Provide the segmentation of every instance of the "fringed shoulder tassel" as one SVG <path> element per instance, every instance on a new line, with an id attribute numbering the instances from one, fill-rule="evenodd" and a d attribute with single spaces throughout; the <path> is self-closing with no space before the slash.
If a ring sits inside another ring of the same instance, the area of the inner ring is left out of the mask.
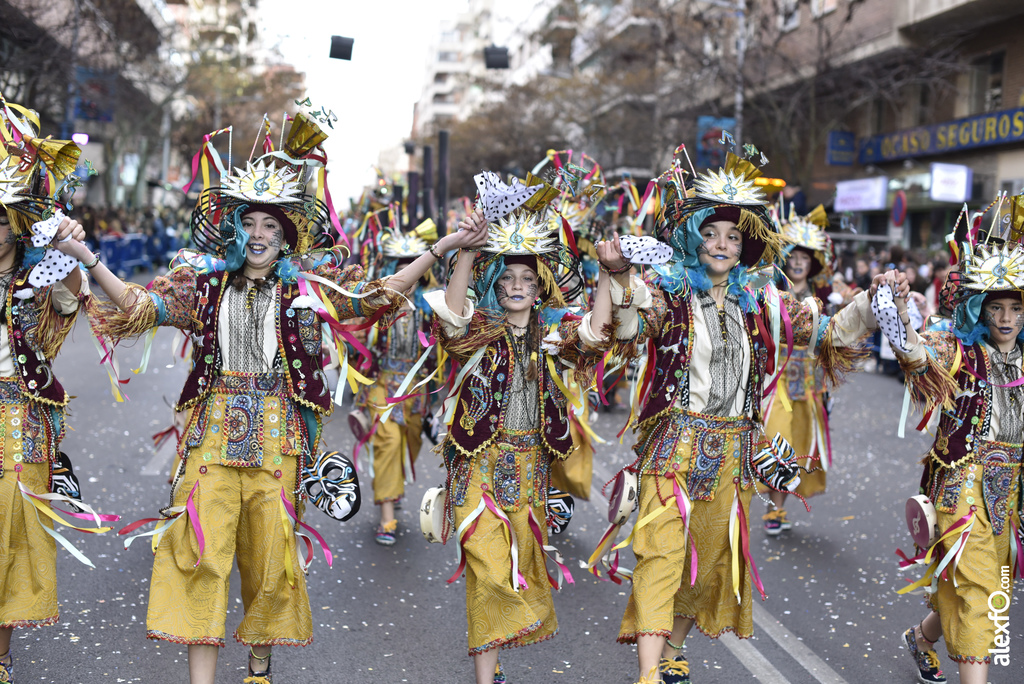
<path id="1" fill-rule="evenodd" d="M 833 326 L 829 325 L 819 346 L 818 353 L 818 362 L 823 371 L 825 380 L 830 387 L 836 387 L 843 383 L 846 374 L 852 371 L 857 363 L 869 356 L 869 351 L 863 344 L 859 343 L 854 346 L 837 346 L 834 341 L 833 332 Z"/>
<path id="2" fill-rule="evenodd" d="M 913 361 L 897 356 L 901 367 L 904 372 L 911 395 L 916 407 L 928 410 L 938 406 L 951 409 L 954 405 L 953 400 L 959 391 L 959 384 L 940 363 L 928 354 L 925 359 Z"/>
<path id="3" fill-rule="evenodd" d="M 63 315 L 57 311 L 48 297 L 42 303 L 39 309 L 38 325 L 36 329 L 36 337 L 45 357 L 52 360 L 57 356 L 63 343 L 73 328 L 78 312 L 68 315 Z M 91 295 L 80 296 L 79 311 L 82 305 L 91 297 Z"/>
<path id="4" fill-rule="evenodd" d="M 121 340 L 139 337 L 157 325 L 157 308 L 145 287 L 132 283 L 126 283 L 126 290 L 122 297 L 125 302 L 133 302 L 123 311 L 118 306 L 109 300 L 90 297 L 86 302 L 86 307 L 93 333 L 99 337 L 104 337 L 116 343 Z"/>

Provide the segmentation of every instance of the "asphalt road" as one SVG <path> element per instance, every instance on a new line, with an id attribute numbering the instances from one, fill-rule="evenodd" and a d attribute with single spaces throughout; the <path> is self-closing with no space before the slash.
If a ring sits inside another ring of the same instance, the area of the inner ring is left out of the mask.
<path id="1" fill-rule="evenodd" d="M 835 460 L 827 494 L 812 499 L 812 513 L 790 507 L 795 529 L 774 540 L 755 528 L 750 538 L 769 600 L 755 603 L 755 638 L 710 640 L 695 631 L 686 643 L 693 682 L 792 682 L 802 684 L 916 681 L 915 668 L 901 645 L 901 632 L 926 614 L 920 598 L 896 596 L 894 589 L 904 584 L 893 550 L 912 546 L 903 524 L 903 501 L 916 491 L 925 439 L 919 436 L 895 437 L 903 390 L 892 377 L 860 373 L 839 393 L 832 421 Z M 398 543 L 389 549 L 373 543 L 376 512 L 370 501 L 353 520 L 341 525 L 312 509 L 306 518 L 324 535 L 336 555 L 332 569 L 319 556 L 307 577 L 314 619 L 314 643 L 306 648 L 276 648 L 273 669 L 278 683 L 410 682 L 436 684 L 472 681 L 472 663 L 466 655 L 464 584 L 444 581 L 454 571 L 455 548 L 428 544 L 418 532 L 418 504 L 424 489 L 443 481 L 437 457 L 425 449 L 420 453 L 419 477 L 401 511 Z M 58 554 L 61 619 L 57 626 L 16 631 L 12 644 L 18 681 L 69 684 L 106 682 L 187 683 L 186 648 L 145 639 L 145 618 L 152 559 L 145 539 L 126 552 L 115 535 L 68 535 L 97 564 L 95 570 L 83 566 L 62 550 Z M 184 381 L 185 364 L 172 365 L 172 331 L 160 331 L 147 374 L 134 376 L 142 345 L 120 351 L 122 373 L 130 377 L 127 403 L 115 404 L 83 320 L 56 363 L 56 372 L 74 398 L 65 450 L 72 458 L 88 502 L 131 521 L 155 515 L 167 499 L 170 450 L 154 455 L 149 437 L 171 423 L 170 407 Z M 554 640 L 529 648 L 506 651 L 501 657 L 510 683 L 583 681 L 622 684 L 635 681 L 635 651 L 614 642 L 626 599 L 626 588 L 597 580 L 574 566 L 589 555 L 603 530 L 605 506 L 597 490 L 627 458 L 628 446 L 611 440 L 626 417 L 622 412 L 602 414 L 596 430 L 611 442 L 597 450 L 592 501 L 579 503 L 568 533 L 554 540 L 573 568 L 576 582 L 554 597 L 562 631 Z M 1010 612 L 1011 666 L 990 668 L 990 682 L 1024 682 L 1024 611 L 1016 600 Z M 240 683 L 245 676 L 245 648 L 232 642 L 221 653 L 217 683 Z M 326 426 L 326 442 L 333 448 L 352 449 L 343 410 Z M 230 635 L 242 617 L 236 581 L 226 625 Z M 939 652 L 951 683 L 958 678 L 940 643 Z M 755 499 L 753 515 L 757 527 L 763 508 Z"/>

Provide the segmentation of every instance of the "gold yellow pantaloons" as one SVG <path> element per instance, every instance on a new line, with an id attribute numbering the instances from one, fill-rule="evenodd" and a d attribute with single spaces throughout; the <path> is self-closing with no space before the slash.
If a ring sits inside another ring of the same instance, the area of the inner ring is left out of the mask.
<path id="1" fill-rule="evenodd" d="M 575 449 L 566 459 L 553 461 L 551 468 L 551 485 L 555 488 L 585 500 L 589 500 L 593 474 L 593 449 L 589 440 L 586 436 L 581 434 L 574 423 L 570 422 L 570 428 L 573 438 Z"/>
<path id="2" fill-rule="evenodd" d="M 189 448 L 178 475 L 171 506 L 185 507 L 191 496 L 205 544 L 201 555 L 197 536 L 187 511 L 170 524 L 160 540 L 154 561 L 147 620 L 148 637 L 186 644 L 224 645 L 230 573 L 237 557 L 244 616 L 234 635 L 239 642 L 252 645 L 306 645 L 312 641 L 312 621 L 307 591 L 295 541 L 293 519 L 282 520 L 282 492 L 301 518 L 304 506 L 295 497 L 301 454 L 281 452 L 299 450 L 304 442 L 296 413 L 278 390 L 260 395 L 243 375 L 235 382 L 240 392 L 213 393 L 192 415 L 183 440 L 199 434 L 199 441 Z M 223 465 L 227 457 L 254 459 L 249 466 Z M 239 402 L 247 417 L 242 417 L 232 402 Z"/>
<path id="3" fill-rule="evenodd" d="M 422 415 L 413 411 L 416 399 L 409 399 L 393 411 L 391 419 L 384 423 L 377 422 L 373 438 L 374 504 L 398 500 L 405 494 L 405 483 L 404 460 L 408 454 L 410 464 L 415 464 L 422 442 Z M 373 407 L 386 406 L 387 393 L 384 385 L 379 384 L 370 389 L 369 402 L 374 418 L 382 412 Z M 395 421 L 395 411 L 402 409 L 402 423 Z"/>
<path id="4" fill-rule="evenodd" d="M 714 449 L 720 459 L 713 500 L 691 499 L 689 539 L 683 545 L 684 527 L 678 506 L 674 502 L 662 513 L 635 532 L 632 547 L 637 560 L 632 579 L 632 588 L 620 628 L 618 642 L 635 643 L 638 636 L 649 635 L 670 636 L 675 616 L 693 619 L 698 629 L 708 636 L 717 637 L 729 630 L 744 638 L 752 636 L 751 581 L 747 564 L 739 544 L 732 548 L 729 538 L 730 518 L 739 485 L 739 501 L 745 514 L 745 534 L 749 534 L 749 507 L 754 491 L 749 483 L 744 486 L 741 474 L 744 442 L 752 433 L 752 427 L 739 431 L 729 425 L 751 426 L 750 421 L 733 419 L 712 419 L 722 426 L 722 430 L 706 430 L 690 426 L 676 445 L 675 452 L 657 466 L 672 474 L 671 478 L 646 472 L 640 476 L 639 506 L 635 520 L 640 521 L 662 506 L 662 502 L 673 495 L 673 479 L 685 490 L 689 469 L 694 468 L 693 447 Z M 696 580 L 691 587 L 691 544 L 696 544 L 698 567 Z M 733 580 L 733 563 L 738 563 L 738 601 Z"/>
<path id="5" fill-rule="evenodd" d="M 7 628 L 55 624 L 58 619 L 56 576 L 56 542 L 42 529 L 43 524 L 52 529 L 54 524 L 47 518 L 37 514 L 36 509 L 19 493 L 18 476 L 24 485 L 37 494 L 49 492 L 50 463 L 15 463 L 7 459 L 0 482 L 0 628 Z"/>
<path id="6" fill-rule="evenodd" d="M 495 648 L 508 648 L 533 644 L 553 637 L 558 629 L 551 589 L 548 580 L 543 549 L 537 542 L 529 521 L 530 510 L 540 526 L 543 543 L 547 544 L 547 533 L 545 504 L 548 478 L 546 456 L 537 446 L 524 448 L 522 442 L 514 447 L 496 445 L 474 458 L 463 504 L 454 507 L 455 530 L 459 529 L 468 516 L 476 510 L 485 493 L 509 517 L 518 547 L 518 568 L 529 588 L 513 589 L 511 571 L 511 543 L 504 523 L 486 508 L 478 518 L 476 529 L 464 545 L 469 654 L 473 655 Z M 495 495 L 495 472 L 502 467 L 497 463 L 502 453 L 515 455 L 515 467 L 520 476 L 515 506 L 501 505 L 501 498 Z"/>
<path id="7" fill-rule="evenodd" d="M 939 613 L 944 641 L 950 658 L 958 662 L 990 662 L 989 649 L 995 649 L 995 625 L 990 616 L 989 597 L 1001 590 L 1011 600 L 1014 569 L 1010 545 L 1014 543 L 1011 521 L 1021 524 L 1019 504 L 1021 493 L 1020 446 L 984 441 L 981 448 L 982 455 L 997 450 L 1002 453 L 997 459 L 1002 465 L 975 463 L 948 470 L 945 491 L 956 497 L 955 488 L 960 489 L 955 510 L 949 513 L 937 511 L 938 527 L 942 532 L 973 511 L 974 523 L 967 540 L 966 547 L 956 566 L 954 587 L 951 573 L 947 573 L 948 579 L 939 578 L 937 591 L 929 597 L 930 605 Z M 1004 520 L 1000 534 L 995 533 L 989 507 L 993 502 L 986 499 L 986 488 L 990 493 L 996 490 L 1003 494 L 999 514 Z"/>

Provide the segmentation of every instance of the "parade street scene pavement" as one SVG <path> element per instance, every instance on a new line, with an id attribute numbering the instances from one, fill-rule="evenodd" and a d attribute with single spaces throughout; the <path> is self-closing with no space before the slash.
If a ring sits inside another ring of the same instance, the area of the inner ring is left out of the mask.
<path id="1" fill-rule="evenodd" d="M 762 533 L 759 517 L 766 507 L 755 499 L 751 506 L 753 555 L 769 598 L 754 605 L 754 638 L 740 641 L 729 635 L 715 641 L 695 632 L 685 645 L 695 681 L 830 684 L 914 681 L 915 673 L 899 636 L 925 612 L 921 600 L 894 594 L 904 583 L 895 550 L 912 548 L 902 509 L 930 440 L 912 432 L 917 420 L 911 414 L 906 440 L 896 436 L 904 391 L 895 378 L 860 372 L 837 393 L 832 430 L 834 469 L 828 493 L 811 499 L 812 513 L 790 505 L 793 530 L 771 540 Z M 428 544 L 420 533 L 418 508 L 423 491 L 444 481 L 438 457 L 423 446 L 417 465 L 417 479 L 401 506 L 397 542 L 392 548 L 374 544 L 375 510 L 367 502 L 366 454 L 359 461 L 364 495 L 362 512 L 341 524 L 310 508 L 305 519 L 323 534 L 335 558 L 331 569 L 319 554 L 309 570 L 308 580 L 314 623 L 314 642 L 305 649 L 279 648 L 274 664 L 281 681 L 315 684 L 464 681 L 470 669 L 469 657 L 442 644 L 465 643 L 465 579 L 446 584 L 456 567 L 454 545 Z M 16 631 L 21 681 L 66 684 L 105 682 L 187 683 L 184 645 L 146 640 L 146 614 L 152 559 L 148 537 L 123 550 L 121 539 L 110 533 L 74 539 L 97 568 L 89 570 L 63 552 L 59 553 L 60 621 L 56 628 Z M 75 402 L 65 449 L 73 460 L 85 497 L 101 511 L 121 514 L 123 523 L 156 515 L 168 502 L 171 448 L 154 453 L 151 436 L 171 424 L 173 404 L 186 374 L 186 362 L 175 356 L 173 331 L 159 330 L 145 376 L 135 376 L 143 344 L 119 351 L 128 402 L 116 403 L 83 319 L 55 368 Z M 628 588 L 598 580 L 577 566 L 591 554 L 607 524 L 607 504 L 599 489 L 631 457 L 628 431 L 621 446 L 615 438 L 627 416 L 621 411 L 601 413 L 594 430 L 609 443 L 596 447 L 591 502 L 578 501 L 568 532 L 552 539 L 570 565 L 575 582 L 554 595 L 561 630 L 555 639 L 534 648 L 511 651 L 505 669 L 512 682 L 535 683 L 583 681 L 616 684 L 635 681 L 635 648 L 615 643 Z M 217 672 L 217 683 L 237 682 L 244 676 L 246 649 L 229 638 Z M 342 407 L 335 410 L 324 431 L 328 448 L 351 452 L 353 441 Z M 1024 649 L 1024 611 L 1017 596 L 1010 610 L 1011 654 Z M 991 667 L 991 682 L 1024 681 L 1024 657 L 1014 656 L 1007 667 Z M 235 574 L 226 626 L 229 636 L 242 617 Z M 630 566 L 633 555 L 626 550 L 622 564 Z"/>

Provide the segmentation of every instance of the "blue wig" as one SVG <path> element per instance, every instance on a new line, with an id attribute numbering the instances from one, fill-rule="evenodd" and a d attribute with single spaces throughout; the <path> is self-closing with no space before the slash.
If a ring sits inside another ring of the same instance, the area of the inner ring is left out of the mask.
<path id="1" fill-rule="evenodd" d="M 982 319 L 982 308 L 988 293 L 982 292 L 968 297 L 965 302 L 957 306 L 957 315 L 963 322 L 954 329 L 954 333 L 964 346 L 972 346 L 982 340 L 988 341 L 990 332 L 988 324 Z M 1017 336 L 1018 341 L 1024 342 L 1024 328 Z"/>

